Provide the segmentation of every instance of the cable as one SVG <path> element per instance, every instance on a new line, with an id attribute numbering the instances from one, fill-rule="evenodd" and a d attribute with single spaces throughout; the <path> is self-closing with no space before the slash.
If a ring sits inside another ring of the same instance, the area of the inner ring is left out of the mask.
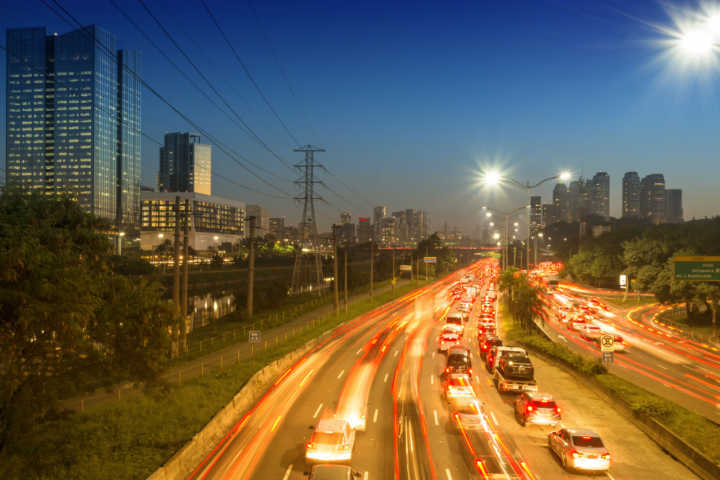
<path id="1" fill-rule="evenodd" d="M 169 32 L 159 20 L 152 12 L 143 0 L 137 0 L 180 53 L 190 64 L 196 72 L 205 82 L 210 88 L 220 99 L 227 108 L 233 113 L 252 136 L 261 145 L 285 166 L 289 166 L 284 160 L 267 145 L 245 121 L 229 103 L 225 98 L 210 81 L 207 77 L 197 66 Z M 52 1 L 57 3 L 57 0 Z"/>
<path id="2" fill-rule="evenodd" d="M 321 167 L 326 171 L 326 173 L 334 178 L 342 185 L 347 189 L 353 193 L 360 196 L 360 197 L 366 204 L 372 208 L 374 208 L 375 205 L 362 194 L 352 187 L 344 182 L 340 178 L 325 167 Z"/>
<path id="3" fill-rule="evenodd" d="M 224 109 L 214 100 L 183 70 L 170 58 L 134 20 L 119 6 L 115 0 L 108 0 L 125 18 L 178 72 L 197 90 L 211 103 L 241 129 L 245 128 L 228 112 Z M 255 168 L 268 174 L 282 181 L 290 182 L 292 180 L 280 176 L 274 172 L 246 159 L 244 160 Z"/>
<path id="4" fill-rule="evenodd" d="M 258 175 L 229 152 L 220 141 L 204 129 L 194 122 L 145 81 L 139 74 L 126 65 L 123 65 L 124 69 L 134 76 L 140 83 L 154 95 L 199 132 L 216 144 L 216 146 L 250 174 L 262 182 L 286 196 L 290 197 L 292 196 L 267 180 Z M 79 27 L 81 32 L 85 32 L 89 36 L 82 24 L 60 4 L 58 0 L 50 0 L 54 3 Z M 93 36 L 92 40 L 102 48 L 109 57 L 117 61 L 116 55 L 105 45 Z M 72 26 L 72 23 L 65 18 L 50 7 L 46 0 L 40 0 L 43 4 L 47 6 L 62 20 Z M 230 151 L 247 162 L 250 163 L 246 158 L 231 150 Z"/>
<path id="5" fill-rule="evenodd" d="M 206 0 L 200 0 L 203 6 L 225 41 L 232 51 L 236 59 L 257 91 L 260 96 L 282 126 L 285 131 L 294 143 L 296 145 L 301 144 L 295 136 L 289 129 L 270 102 L 256 81 L 232 44 L 224 31 L 221 27 L 216 18 L 205 1 Z M 290 167 L 289 163 L 287 166 Z"/>

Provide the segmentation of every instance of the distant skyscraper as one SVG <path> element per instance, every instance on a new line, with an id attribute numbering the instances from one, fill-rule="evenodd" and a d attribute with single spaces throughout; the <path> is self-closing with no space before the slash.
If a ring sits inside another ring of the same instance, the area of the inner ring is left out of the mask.
<path id="1" fill-rule="evenodd" d="M 610 204 L 609 206 L 610 190 L 610 178 L 607 172 L 602 172 L 602 171 L 595 174 L 590 183 L 590 212 L 603 217 L 604 218 L 609 218 Z"/>
<path id="2" fill-rule="evenodd" d="M 591 200 L 590 199 L 590 183 L 581 177 L 577 180 L 570 183 L 568 190 L 568 217 L 569 221 L 573 222 L 582 220 L 588 213 L 592 213 L 590 209 Z"/>
<path id="3" fill-rule="evenodd" d="M 561 182 L 555 185 L 553 192 L 553 203 L 557 220 L 566 222 L 569 221 L 569 214 L 568 191 L 567 186 Z"/>
<path id="4" fill-rule="evenodd" d="M 352 223 L 352 214 L 349 212 L 345 211 L 340 214 L 340 222 L 341 224 L 345 224 Z"/>
<path id="5" fill-rule="evenodd" d="M 680 223 L 684 221 L 682 202 L 682 189 L 665 189 L 666 211 L 666 221 L 669 223 Z"/>
<path id="6" fill-rule="evenodd" d="M 622 185 L 622 217 L 640 217 L 640 195 L 641 189 L 639 176 L 637 172 L 632 171 L 624 173 Z"/>
<path id="7" fill-rule="evenodd" d="M 284 238 L 285 230 L 285 223 L 286 217 L 271 217 L 269 220 L 269 233 L 273 235 L 277 239 Z"/>
<path id="8" fill-rule="evenodd" d="M 529 232 L 531 236 L 535 235 L 543 228 L 542 223 L 543 223 L 542 214 L 542 203 L 541 196 L 530 196 L 530 213 Z"/>
<path id="9" fill-rule="evenodd" d="M 260 205 L 254 204 L 248 204 L 246 207 L 246 213 L 247 217 L 255 216 L 255 225 L 258 230 L 257 235 L 259 236 L 263 236 L 269 233 L 270 228 L 269 219 L 270 219 L 268 210 Z"/>
<path id="10" fill-rule="evenodd" d="M 211 195 L 211 172 L 212 154 L 211 145 L 200 144 L 200 136 L 195 133 L 165 133 L 164 146 L 160 148 L 160 165 L 158 179 L 160 191 L 171 192 L 190 192 L 201 193 Z"/>
<path id="11" fill-rule="evenodd" d="M 400 211 L 392 212 L 392 217 L 396 218 L 396 222 L 397 234 L 398 242 L 402 243 L 406 243 L 408 240 L 408 226 L 406 214 L 405 210 Z"/>
<path id="12" fill-rule="evenodd" d="M 48 36 L 44 27 L 7 29 L 6 152 L 6 179 L 26 191 L 38 191 L 50 194 L 68 194 L 76 198 L 81 207 L 92 214 L 124 224 L 138 224 L 140 212 L 141 132 L 141 88 L 137 77 L 140 67 L 140 54 L 132 51 L 116 51 L 116 38 L 98 26 L 89 26 L 60 35 Z"/>
<path id="13" fill-rule="evenodd" d="M 380 238 L 380 234 L 381 224 L 381 220 L 387 216 L 387 207 L 383 206 L 376 206 L 373 211 L 373 221 L 374 239 L 379 242 Z"/>
<path id="14" fill-rule="evenodd" d="M 363 217 L 358 218 L 357 239 L 359 243 L 365 243 L 370 242 L 373 234 L 372 227 L 371 223 L 369 218 Z"/>
<path id="15" fill-rule="evenodd" d="M 665 209 L 666 205 L 665 194 L 665 182 L 663 174 L 650 174 L 643 178 L 641 183 L 640 198 L 640 211 L 641 217 L 657 224 L 665 222 L 665 218 L 666 214 Z"/>

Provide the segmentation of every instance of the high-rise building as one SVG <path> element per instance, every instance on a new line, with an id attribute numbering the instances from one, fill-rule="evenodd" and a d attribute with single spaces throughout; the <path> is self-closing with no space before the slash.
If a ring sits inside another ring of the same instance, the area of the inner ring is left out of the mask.
<path id="1" fill-rule="evenodd" d="M 381 220 L 387 216 L 387 207 L 383 206 L 375 206 L 373 212 L 373 225 L 374 237 L 375 241 L 380 241 L 380 236 Z"/>
<path id="2" fill-rule="evenodd" d="M 352 216 L 351 212 L 345 211 L 340 214 L 340 222 L 341 224 L 345 224 L 352 223 Z"/>
<path id="3" fill-rule="evenodd" d="M 258 230 L 257 235 L 260 236 L 264 235 L 268 233 L 270 228 L 269 221 L 270 218 L 268 210 L 260 205 L 254 204 L 248 204 L 246 208 L 247 213 L 247 217 L 255 217 L 255 225 Z"/>
<path id="4" fill-rule="evenodd" d="M 356 237 L 356 233 L 355 224 L 352 223 L 352 214 L 346 211 L 341 213 L 340 218 L 340 222 L 338 234 L 340 241 L 346 244 L 351 244 L 355 243 Z"/>
<path id="5" fill-rule="evenodd" d="M 610 178 L 607 172 L 600 171 L 596 173 L 590 182 L 589 188 L 590 192 L 590 199 L 589 212 L 607 219 L 610 215 L 610 205 L 609 201 L 610 195 Z"/>
<path id="6" fill-rule="evenodd" d="M 590 182 L 581 177 L 578 180 L 570 182 L 568 190 L 568 220 L 574 222 L 582 220 L 590 212 L 590 190 L 589 186 Z"/>
<path id="7" fill-rule="evenodd" d="M 622 218 L 633 217 L 640 217 L 640 195 L 641 189 L 639 176 L 637 172 L 632 171 L 624 173 L 622 184 Z"/>
<path id="8" fill-rule="evenodd" d="M 196 134 L 175 132 L 164 134 L 164 145 L 160 149 L 160 159 L 158 181 L 159 191 L 172 192 L 192 192 L 211 195 L 211 173 L 212 153 L 211 146 L 200 143 L 200 136 Z"/>
<path id="9" fill-rule="evenodd" d="M 26 191 L 38 191 L 50 194 L 68 194 L 76 198 L 82 208 L 92 214 L 124 224 L 138 224 L 140 213 L 141 133 L 141 88 L 137 75 L 140 69 L 140 53 L 132 51 L 116 51 L 116 38 L 98 26 L 88 26 L 60 35 L 47 36 L 45 27 L 8 29 L 6 39 L 7 56 L 6 103 L 6 180 Z"/>
<path id="10" fill-rule="evenodd" d="M 556 206 L 552 203 L 547 204 L 542 204 L 542 218 L 543 228 L 556 223 L 560 221 L 558 216 Z"/>
<path id="11" fill-rule="evenodd" d="M 665 189 L 666 210 L 665 208 L 666 220 L 669 223 L 680 223 L 684 221 L 682 202 L 682 189 Z"/>
<path id="12" fill-rule="evenodd" d="M 286 217 L 270 217 L 269 220 L 269 233 L 277 239 L 282 239 L 285 235 L 285 225 Z"/>
<path id="13" fill-rule="evenodd" d="M 359 243 L 365 243 L 370 242 L 373 236 L 373 232 L 371 223 L 369 218 L 365 217 L 359 217 L 358 222 L 357 235 L 357 239 Z"/>
<path id="14" fill-rule="evenodd" d="M 665 194 L 665 182 L 663 174 L 651 174 L 646 176 L 642 179 L 640 193 L 640 213 L 641 217 L 648 220 L 653 223 L 657 224 L 665 222 L 666 213 L 665 210 L 666 205 Z"/>
<path id="15" fill-rule="evenodd" d="M 530 236 L 534 236 L 543 228 L 542 207 L 542 203 L 541 196 L 530 196 L 530 205 L 529 232 Z"/>
<path id="16" fill-rule="evenodd" d="M 392 217 L 396 218 L 396 225 L 397 231 L 396 235 L 399 243 L 404 244 L 408 241 L 408 225 L 406 216 L 406 212 L 403 210 L 401 211 L 392 212 Z"/>
<path id="17" fill-rule="evenodd" d="M 560 221 L 569 222 L 569 208 L 568 189 L 566 185 L 562 183 L 555 184 L 553 191 L 553 204 L 555 208 L 555 214 L 558 222 Z"/>
<path id="18" fill-rule="evenodd" d="M 397 243 L 396 230 L 397 232 L 396 223 L 396 218 L 391 216 L 386 216 L 380 220 L 380 227 L 379 232 L 378 243 L 380 246 L 387 247 L 395 245 Z"/>

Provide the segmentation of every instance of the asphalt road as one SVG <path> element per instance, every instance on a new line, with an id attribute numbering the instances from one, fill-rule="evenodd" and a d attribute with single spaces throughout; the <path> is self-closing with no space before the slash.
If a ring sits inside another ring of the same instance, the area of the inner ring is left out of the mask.
<path id="1" fill-rule="evenodd" d="M 213 452 L 188 478 L 239 479 L 303 479 L 311 467 L 304 462 L 305 445 L 318 419 L 338 413 L 344 416 L 365 415 L 366 430 L 357 432 L 351 465 L 363 479 L 437 479 L 450 480 L 474 478 L 574 479 L 586 476 L 565 472 L 547 447 L 547 429 L 520 426 L 513 417 L 512 396 L 497 394 L 478 356 L 474 316 L 468 323 L 464 340 L 473 353 L 474 389 L 486 412 L 483 429 L 471 431 L 459 429 L 442 395 L 440 377 L 446 357 L 436 352 L 436 341 L 447 305 L 447 286 L 462 275 L 458 273 L 451 279 L 444 279 L 361 317 L 335 331 L 327 341 L 280 378 L 253 410 L 244 416 Z M 664 453 L 643 434 L 564 372 L 534 358 L 539 388 L 553 394 L 563 409 L 565 426 L 589 426 L 600 433 L 613 455 L 614 461 L 608 479 L 696 478 L 693 474 Z M 482 476 L 475 462 L 481 460 L 487 476 Z"/>

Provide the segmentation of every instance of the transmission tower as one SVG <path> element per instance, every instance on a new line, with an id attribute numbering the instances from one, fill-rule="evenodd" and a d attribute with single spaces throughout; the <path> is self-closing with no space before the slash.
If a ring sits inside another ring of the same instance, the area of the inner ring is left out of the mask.
<path id="1" fill-rule="evenodd" d="M 318 200 L 323 201 L 322 197 L 315 195 L 315 184 L 323 183 L 315 178 L 315 170 L 324 166 L 314 163 L 314 152 L 325 152 L 325 150 L 311 145 L 305 145 L 292 150 L 296 152 L 305 152 L 304 162 L 293 165 L 300 172 L 300 176 L 294 183 L 302 188 L 302 196 L 294 197 L 295 201 L 303 201 L 302 217 L 299 226 L 299 237 L 296 249 L 295 259 L 290 289 L 290 294 L 297 294 L 305 292 L 321 290 L 324 286 L 323 281 L 321 255 L 319 243 L 314 201 Z"/>

